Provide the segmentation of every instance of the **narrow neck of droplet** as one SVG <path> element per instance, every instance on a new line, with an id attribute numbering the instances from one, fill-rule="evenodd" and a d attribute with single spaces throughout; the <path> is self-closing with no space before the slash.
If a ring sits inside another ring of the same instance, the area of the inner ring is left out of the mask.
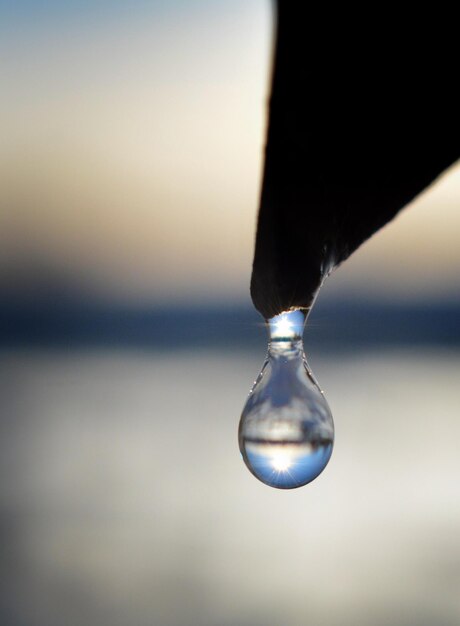
<path id="1" fill-rule="evenodd" d="M 274 358 L 281 358 L 284 360 L 289 360 L 293 359 L 302 358 L 304 354 L 304 349 L 302 339 L 297 341 L 279 341 L 269 342 L 268 349 L 268 353 L 269 357 Z"/>
<path id="2" fill-rule="evenodd" d="M 306 320 L 306 311 L 299 309 L 284 312 L 267 320 L 267 324 L 269 335 L 269 352 L 274 355 L 290 353 L 289 354 L 293 355 L 303 353 L 303 343 L 302 338 Z"/>

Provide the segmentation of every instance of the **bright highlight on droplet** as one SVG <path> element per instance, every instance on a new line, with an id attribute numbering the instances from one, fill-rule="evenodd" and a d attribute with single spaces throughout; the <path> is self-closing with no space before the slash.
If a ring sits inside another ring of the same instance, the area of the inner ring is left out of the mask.
<path id="1" fill-rule="evenodd" d="M 281 472 L 288 470 L 291 465 L 291 462 L 288 457 L 280 454 L 273 457 L 272 462 L 273 468 L 278 471 Z"/>
<path id="2" fill-rule="evenodd" d="M 289 319 L 289 317 L 286 313 L 285 315 L 280 315 L 275 324 L 277 334 L 284 335 L 288 336 L 292 330 L 292 323 Z"/>
<path id="3" fill-rule="evenodd" d="M 244 461 L 251 472 L 260 480 L 270 486 L 283 489 L 290 489 L 302 486 L 314 480 L 325 468 L 332 453 L 334 434 L 333 419 L 328 405 L 308 366 L 303 348 L 302 337 L 306 316 L 301 309 L 283 313 L 267 321 L 270 339 L 267 358 L 244 407 L 239 426 L 239 444 Z"/>

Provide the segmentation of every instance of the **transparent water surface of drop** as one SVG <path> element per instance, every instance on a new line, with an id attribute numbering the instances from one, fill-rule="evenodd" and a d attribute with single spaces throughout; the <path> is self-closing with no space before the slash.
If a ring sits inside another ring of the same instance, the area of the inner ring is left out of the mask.
<path id="1" fill-rule="evenodd" d="M 276 488 L 289 489 L 300 487 L 314 480 L 325 468 L 331 456 L 334 438 L 334 427 L 332 415 L 326 400 L 307 363 L 302 339 L 306 315 L 301 309 L 283 313 L 268 320 L 269 342 L 267 358 L 246 402 L 239 424 L 239 444 L 241 453 L 248 468 L 263 483 Z"/>

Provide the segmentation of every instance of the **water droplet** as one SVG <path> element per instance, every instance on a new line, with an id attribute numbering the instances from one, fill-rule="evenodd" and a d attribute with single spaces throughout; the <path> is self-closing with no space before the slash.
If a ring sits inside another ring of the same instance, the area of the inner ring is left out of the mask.
<path id="1" fill-rule="evenodd" d="M 270 339 L 267 358 L 246 402 L 239 425 L 239 444 L 244 461 L 251 472 L 264 483 L 275 488 L 288 489 L 303 486 L 315 479 L 327 465 L 332 452 L 334 436 L 333 419 L 327 402 L 306 361 L 302 338 L 306 315 L 303 310 L 293 310 L 274 317 L 267 321 Z"/>

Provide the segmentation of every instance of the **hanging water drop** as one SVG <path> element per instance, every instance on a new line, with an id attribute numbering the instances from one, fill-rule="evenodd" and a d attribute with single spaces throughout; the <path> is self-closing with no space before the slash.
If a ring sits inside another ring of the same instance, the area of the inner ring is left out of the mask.
<path id="1" fill-rule="evenodd" d="M 332 452 L 334 436 L 334 425 L 330 409 L 319 386 L 310 370 L 305 357 L 302 338 L 307 314 L 301 310 L 292 310 L 276 316 L 267 321 L 269 333 L 268 355 L 260 373 L 250 393 L 242 414 L 239 427 L 239 445 L 244 461 L 251 472 L 264 483 L 270 486 L 283 489 L 290 489 L 306 485 L 317 477 L 327 465 Z"/>

